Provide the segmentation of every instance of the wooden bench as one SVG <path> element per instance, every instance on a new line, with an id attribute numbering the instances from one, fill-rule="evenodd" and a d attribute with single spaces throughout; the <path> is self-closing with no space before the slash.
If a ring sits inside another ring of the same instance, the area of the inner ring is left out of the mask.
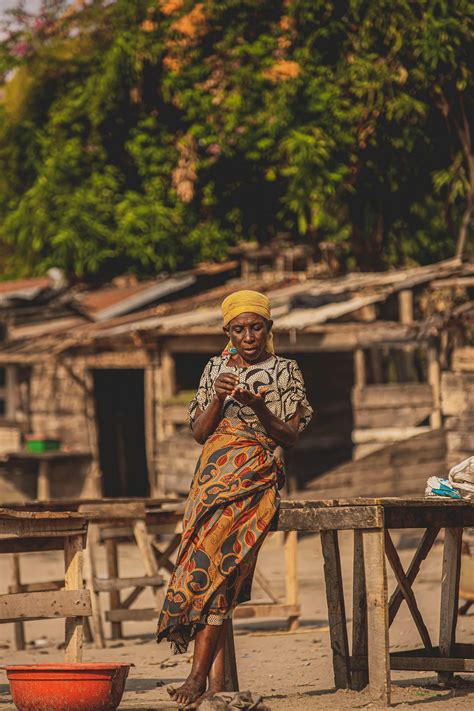
<path id="1" fill-rule="evenodd" d="M 455 671 L 474 672 L 474 645 L 456 643 L 462 534 L 463 528 L 474 526 L 474 505 L 467 502 L 432 498 L 398 498 L 368 499 L 359 498 L 325 501 L 282 501 L 279 522 L 279 530 L 319 531 L 322 549 L 335 684 L 336 688 L 363 689 L 369 682 L 372 699 L 378 704 L 391 705 L 390 670 L 437 671 L 441 681 L 449 680 Z M 444 529 L 444 544 L 439 631 L 439 645 L 433 644 L 413 591 L 413 584 L 441 529 Z M 354 530 L 354 542 L 352 638 L 352 656 L 349 649 L 338 538 L 338 530 Z M 389 628 L 395 618 L 403 600 L 405 600 L 423 645 L 416 649 L 390 653 Z M 425 530 L 408 569 L 404 570 L 390 534 L 390 529 L 416 528 Z M 395 575 L 398 585 L 389 599 L 387 590 L 386 557 Z"/>
<path id="2" fill-rule="evenodd" d="M 0 595 L 0 623 L 22 623 L 27 620 L 48 619 L 61 617 L 65 618 L 65 662 L 79 662 L 82 658 L 83 632 L 83 620 L 92 614 L 90 593 L 83 586 L 83 551 L 86 541 L 88 523 L 86 518 L 77 513 L 65 512 L 44 512 L 16 511 L 0 508 L 0 553 L 18 554 L 36 551 L 63 550 L 65 568 L 64 589 L 47 590 L 30 587 L 26 590 L 17 589 L 7 594 Z"/>

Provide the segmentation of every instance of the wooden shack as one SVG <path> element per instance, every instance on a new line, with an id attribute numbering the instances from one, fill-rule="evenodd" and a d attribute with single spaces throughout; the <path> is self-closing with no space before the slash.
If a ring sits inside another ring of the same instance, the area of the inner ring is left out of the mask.
<path id="1" fill-rule="evenodd" d="M 446 319 L 447 309 L 466 308 L 472 298 L 474 267 L 454 259 L 437 265 L 377 274 L 353 274 L 332 278 L 285 270 L 270 277 L 247 271 L 247 279 L 235 279 L 143 310 L 87 321 L 35 338 L 6 339 L 0 351 L 0 365 L 8 372 L 13 401 L 4 429 L 43 432 L 59 436 L 72 454 L 84 453 L 83 461 L 58 459 L 50 466 L 49 483 L 51 496 L 138 496 L 187 491 L 199 450 L 187 428 L 187 407 L 206 361 L 226 345 L 221 326 L 220 302 L 236 288 L 255 288 L 266 291 L 272 303 L 277 353 L 299 360 L 316 416 L 296 449 L 287 454 L 287 468 L 292 488 L 309 488 L 321 495 L 389 494 L 422 491 L 427 475 L 446 472 L 446 445 L 451 459 L 473 451 L 471 439 L 463 434 L 472 422 L 471 404 L 466 404 L 462 416 L 453 414 L 460 406 L 451 396 L 453 378 L 457 379 L 459 395 L 471 386 L 469 325 L 457 330 L 454 338 L 447 327 L 433 325 L 432 318 Z M 0 474 L 1 500 L 36 496 L 38 472 L 30 464 L 6 455 Z M 440 309 L 435 297 L 446 291 L 448 307 Z"/>

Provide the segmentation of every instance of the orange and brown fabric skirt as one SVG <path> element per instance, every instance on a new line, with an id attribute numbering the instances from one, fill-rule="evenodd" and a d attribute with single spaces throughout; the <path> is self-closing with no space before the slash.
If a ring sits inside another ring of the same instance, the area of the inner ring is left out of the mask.
<path id="1" fill-rule="evenodd" d="M 206 442 L 197 464 L 184 515 L 182 539 L 158 624 L 157 641 L 168 640 L 174 653 L 182 653 L 199 630 L 206 624 L 217 624 L 231 614 L 236 605 L 250 599 L 252 580 L 258 552 L 275 518 L 279 503 L 278 490 L 283 483 L 283 468 L 281 460 L 274 456 L 275 443 L 267 437 L 243 425 L 234 425 L 224 419 Z"/>

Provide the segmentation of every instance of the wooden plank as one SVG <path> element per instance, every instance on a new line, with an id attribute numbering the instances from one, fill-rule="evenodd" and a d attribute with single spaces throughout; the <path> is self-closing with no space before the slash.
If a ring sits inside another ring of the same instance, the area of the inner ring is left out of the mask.
<path id="1" fill-rule="evenodd" d="M 365 688 L 368 684 L 367 661 L 368 648 L 367 631 L 367 603 L 363 547 L 362 532 L 355 529 L 354 534 L 353 588 L 352 642 L 352 655 L 365 660 L 365 669 L 353 670 L 352 675 L 352 689 L 359 691 Z"/>
<path id="2" fill-rule="evenodd" d="M 227 628 L 224 652 L 224 691 L 239 691 L 239 686 L 238 673 L 236 659 L 235 645 L 232 619 L 230 619 L 225 623 Z"/>
<path id="3" fill-rule="evenodd" d="M 284 534 L 285 573 L 286 604 L 298 607 L 299 597 L 297 562 L 298 538 L 297 531 L 286 531 Z M 299 625 L 299 615 L 293 617 L 288 620 L 289 629 L 294 631 Z M 272 599 L 273 602 L 278 604 L 278 600 Z"/>
<path id="4" fill-rule="evenodd" d="M 435 541 L 439 532 L 439 527 L 434 527 L 426 529 L 419 544 L 416 552 L 411 562 L 406 575 L 409 584 L 412 585 L 421 567 L 421 563 L 425 560 Z M 404 598 L 404 597 L 399 585 L 398 585 L 391 597 L 389 603 L 389 626 L 391 625 Z"/>
<path id="5" fill-rule="evenodd" d="M 320 535 L 322 551 L 324 560 L 324 572 L 331 645 L 333 657 L 334 680 L 336 688 L 351 688 L 351 683 L 348 640 L 342 577 L 337 531 L 321 531 Z"/>
<path id="6" fill-rule="evenodd" d="M 293 616 L 301 616 L 301 610 L 299 606 L 283 604 L 272 604 L 266 603 L 248 604 L 246 603 L 235 608 L 233 615 L 233 619 L 272 618 L 287 618 Z M 161 611 L 154 608 L 143 608 L 141 609 L 119 609 L 109 610 L 105 612 L 105 616 L 106 620 L 111 622 L 136 621 L 151 621 L 157 619 Z"/>
<path id="7" fill-rule="evenodd" d="M 93 520 L 98 523 L 106 522 L 117 520 L 128 520 L 132 521 L 140 517 L 145 518 L 146 514 L 146 501 L 130 502 L 112 502 L 110 503 L 105 500 L 97 503 L 89 502 L 78 505 L 78 511 L 87 516 L 89 520 Z"/>
<path id="8" fill-rule="evenodd" d="M 452 358 L 452 369 L 455 371 L 470 372 L 474 372 L 474 346 L 465 346 L 467 347 L 456 348 L 453 353 Z"/>
<path id="9" fill-rule="evenodd" d="M 352 430 L 352 440 L 354 444 L 362 444 L 381 443 L 388 444 L 420 435 L 428 433 L 432 429 L 428 426 L 410 427 L 400 427 L 358 429 Z"/>
<path id="10" fill-rule="evenodd" d="M 16 593 L 23 592 L 21 581 L 20 556 L 14 553 L 11 557 L 11 584 L 8 591 L 10 593 Z M 26 649 L 25 630 L 23 622 L 14 622 L 15 648 L 18 651 Z"/>
<path id="11" fill-rule="evenodd" d="M 459 586 L 461 562 L 462 528 L 445 529 L 441 589 L 440 620 L 439 642 L 440 654 L 445 657 L 450 657 L 454 646 L 459 602 Z M 440 672 L 439 681 L 443 683 L 451 678 L 452 674 L 447 672 Z"/>
<path id="12" fill-rule="evenodd" d="M 9 593 L 22 592 L 29 593 L 33 592 L 52 591 L 64 590 L 64 580 L 55 580 L 53 581 L 48 581 L 28 583 L 22 583 L 18 586 L 11 585 L 7 588 Z"/>
<path id="13" fill-rule="evenodd" d="M 90 591 L 91 597 L 92 619 L 92 635 L 96 648 L 101 649 L 105 648 L 105 638 L 102 619 L 101 606 L 99 591 L 95 584 L 97 572 L 96 557 L 99 537 L 98 530 L 96 525 L 89 526 L 87 546 L 84 555 L 84 575 L 87 589 Z"/>
<path id="14" fill-rule="evenodd" d="M 474 373 L 466 372 L 443 372 L 441 379 L 441 402 L 443 415 L 448 416 L 461 416 L 465 413 L 467 415 L 472 413 L 474 409 Z"/>
<path id="15" fill-rule="evenodd" d="M 118 552 L 118 545 L 115 539 L 106 539 L 105 544 L 107 574 L 110 579 L 115 579 L 119 577 Z M 120 592 L 116 589 L 110 591 L 109 596 L 110 611 L 112 612 L 121 607 Z M 113 640 L 122 638 L 122 626 L 120 620 L 109 620 L 111 623 L 111 637 Z M 108 619 L 106 612 L 106 619 Z"/>
<path id="16" fill-rule="evenodd" d="M 365 528 L 379 528 L 383 525 L 382 510 L 375 506 L 346 507 L 293 509 L 281 508 L 279 513 L 278 530 L 312 531 L 325 530 L 351 530 Z"/>
<path id="17" fill-rule="evenodd" d="M 401 656 L 392 654 L 390 657 L 390 669 L 396 671 L 434 671 L 452 675 L 453 672 L 474 672 L 474 659 L 468 659 L 449 658 L 431 657 L 421 657 Z M 351 660 L 351 667 L 355 672 L 367 667 L 364 660 L 356 657 Z"/>
<path id="18" fill-rule="evenodd" d="M 381 385 L 377 384 L 360 387 L 354 387 L 352 391 L 352 401 L 354 408 L 371 408 L 375 409 L 391 407 L 406 407 L 408 402 L 411 406 L 433 406 L 433 396 L 431 386 L 425 383 L 391 383 Z"/>
<path id="19" fill-rule="evenodd" d="M 474 526 L 474 507 L 470 507 L 466 508 L 461 505 L 459 508 L 435 506 L 417 507 L 413 509 L 408 508 L 404 509 L 388 507 L 384 508 L 385 517 L 387 528 L 433 528 L 438 526 L 443 527 L 467 527 Z"/>
<path id="20" fill-rule="evenodd" d="M 354 351 L 354 380 L 356 387 L 364 387 L 366 384 L 366 376 L 365 355 L 363 349 L 357 347 Z"/>
<path id="21" fill-rule="evenodd" d="M 150 537 L 145 521 L 141 520 L 136 520 L 133 524 L 133 529 L 134 535 L 140 555 L 142 559 L 146 575 L 150 577 L 160 577 L 153 548 L 151 544 Z M 154 595 L 157 609 L 161 609 L 164 601 L 165 592 L 161 584 L 152 586 L 152 590 Z"/>
<path id="22" fill-rule="evenodd" d="M 82 610 L 78 616 L 65 619 L 65 662 L 82 662 L 83 633 L 83 616 L 92 614 L 89 591 L 82 590 L 83 586 L 83 540 L 81 536 L 66 537 L 64 550 L 65 572 L 65 591 L 80 591 L 86 595 L 88 602 L 87 612 Z"/>
<path id="23" fill-rule="evenodd" d="M 400 588 L 425 647 L 429 652 L 433 647 L 429 633 L 418 607 L 415 596 L 406 575 L 390 535 L 389 531 L 385 528 L 385 551 Z"/>
<path id="24" fill-rule="evenodd" d="M 82 625 L 82 616 L 87 616 L 91 614 L 91 608 L 89 591 L 76 589 L 64 591 L 48 591 L 32 593 L 17 593 L 0 595 L 0 619 L 2 623 L 20 620 L 24 621 L 31 620 L 67 617 L 66 622 L 81 619 Z"/>
<path id="25" fill-rule="evenodd" d="M 389 706 L 391 699 L 389 653 L 388 615 L 387 600 L 387 583 L 384 546 L 384 532 L 377 530 L 364 530 L 363 535 L 363 542 L 367 597 L 368 645 L 368 660 L 370 695 L 373 701 L 382 705 Z"/>
<path id="26" fill-rule="evenodd" d="M 410 289 L 401 289 L 398 294 L 399 319 L 400 323 L 405 324 L 413 324 L 413 291 Z"/>
<path id="27" fill-rule="evenodd" d="M 15 553 L 36 552 L 56 550 L 64 550 L 64 545 L 66 538 L 61 537 L 45 538 L 37 537 L 35 538 L 24 538 L 0 539 L 0 554 L 5 553 Z"/>
<path id="28" fill-rule="evenodd" d="M 94 588 L 99 592 L 110 592 L 113 590 L 120 590 L 132 587 L 144 587 L 151 586 L 156 587 L 164 585 L 164 578 L 160 575 L 153 576 L 147 576 L 128 578 L 106 578 L 94 577 Z"/>
<path id="29" fill-rule="evenodd" d="M 427 357 L 428 381 L 432 387 L 433 397 L 433 410 L 430 417 L 430 424 L 432 429 L 437 429 L 441 427 L 442 418 L 441 417 L 441 385 L 440 387 L 441 372 L 438 349 L 434 346 L 430 345 L 427 350 Z"/>
<path id="30" fill-rule="evenodd" d="M 374 409 L 375 408 L 355 408 L 353 412 L 354 418 L 354 426 L 359 429 L 366 428 L 381 428 L 390 427 L 396 419 L 397 425 L 405 427 L 416 426 L 428 418 L 433 409 L 429 406 L 406 406 L 404 407 L 390 407 Z"/>

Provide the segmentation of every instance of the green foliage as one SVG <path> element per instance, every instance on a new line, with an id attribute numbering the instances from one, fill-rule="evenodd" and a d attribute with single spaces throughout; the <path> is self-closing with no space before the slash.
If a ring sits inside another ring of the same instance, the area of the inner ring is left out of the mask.
<path id="1" fill-rule="evenodd" d="M 473 0 L 352 0 L 346 4 L 330 0 L 185 0 L 94 0 L 73 11 L 61 0 L 45 0 L 38 15 L 29 15 L 19 6 L 0 40 L 0 73 L 5 83 L 0 113 L 0 250 L 8 274 L 38 274 L 51 265 L 62 266 L 70 276 L 110 276 L 127 268 L 143 275 L 186 267 L 204 259 L 223 259 L 229 246 L 241 239 L 269 240 L 278 231 L 289 232 L 295 241 L 344 241 L 348 265 L 373 268 L 452 257 L 463 214 L 474 189 L 463 127 L 473 109 Z"/>

